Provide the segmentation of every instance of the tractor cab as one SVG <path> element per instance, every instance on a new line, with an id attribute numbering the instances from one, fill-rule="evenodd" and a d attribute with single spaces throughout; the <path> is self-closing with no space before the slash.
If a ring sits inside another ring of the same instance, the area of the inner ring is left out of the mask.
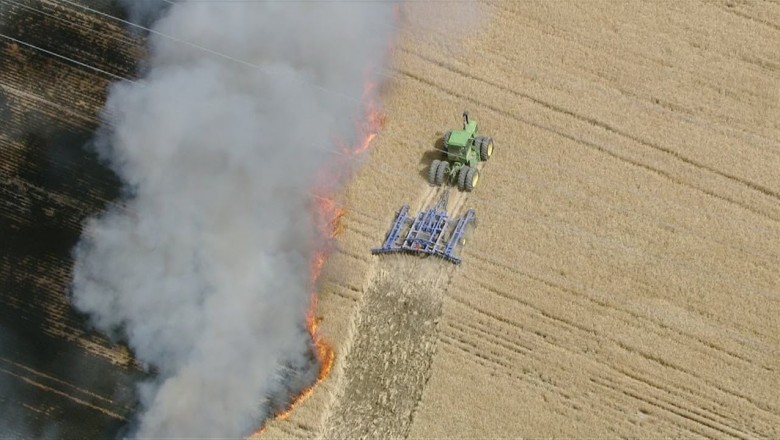
<path id="1" fill-rule="evenodd" d="M 469 155 L 477 129 L 477 122 L 468 120 L 468 112 L 463 112 L 463 130 L 455 131 L 450 132 L 445 138 L 447 154 L 447 160 L 451 162 L 465 163 L 474 161 Z"/>
<path id="2" fill-rule="evenodd" d="M 447 149 L 447 160 L 451 162 L 459 162 L 461 163 L 466 161 L 469 150 L 468 146 L 471 136 L 465 131 L 453 131 L 447 140 L 446 151 Z"/>

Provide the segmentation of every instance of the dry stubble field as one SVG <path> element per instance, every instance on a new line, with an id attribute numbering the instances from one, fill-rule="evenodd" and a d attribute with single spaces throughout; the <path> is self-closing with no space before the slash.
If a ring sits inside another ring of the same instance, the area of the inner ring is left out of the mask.
<path id="1" fill-rule="evenodd" d="M 320 305 L 324 328 L 337 350 L 337 364 L 329 380 L 286 421 L 273 421 L 266 436 L 343 438 L 562 437 L 640 437 L 775 438 L 780 436 L 780 163 L 780 3 L 769 1 L 610 2 L 592 1 L 501 1 L 477 3 L 411 3 L 403 6 L 402 39 L 396 48 L 392 82 L 386 96 L 387 127 L 377 140 L 373 156 L 348 191 L 347 231 L 329 265 Z M 445 129 L 456 128 L 465 108 L 496 141 L 496 153 L 484 167 L 480 185 L 472 194 L 451 196 L 451 212 L 475 207 L 480 225 L 464 250 L 461 268 L 442 261 L 398 256 L 377 259 L 368 251 L 381 243 L 397 209 L 409 202 L 413 210 L 431 206 L 439 193 L 421 177 L 430 158 L 425 156 Z"/>
<path id="2" fill-rule="evenodd" d="M 350 210 L 339 250 L 330 261 L 320 304 L 324 330 L 338 351 L 332 376 L 288 420 L 273 422 L 266 436 L 306 438 L 411 437 L 654 437 L 775 438 L 780 436 L 780 327 L 777 321 L 780 274 L 780 4 L 768 1 L 677 2 L 507 1 L 483 3 L 416 2 L 404 6 L 402 32 L 386 100 L 389 122 L 376 143 L 372 158 L 345 195 Z M 133 412 L 128 395 L 138 371 L 129 354 L 96 335 L 85 334 L 62 296 L 70 277 L 68 251 L 80 234 L 80 221 L 113 199 L 116 183 L 93 163 L 80 165 L 81 145 L 95 129 L 108 78 L 4 40 L 0 60 L 0 142 L 8 158 L 0 167 L 3 230 L 14 238 L 0 267 L 4 288 L 0 313 L 39 348 L 34 357 L 2 344 L 0 371 L 29 397 L 20 410 L 38 421 L 61 420 L 73 424 L 61 436 L 100 437 L 104 425 L 123 425 Z M 481 223 L 465 249 L 462 267 L 431 259 L 370 256 L 369 249 L 381 243 L 397 208 L 408 202 L 414 211 L 431 205 L 439 194 L 422 177 L 433 145 L 444 130 L 456 127 L 466 108 L 498 146 L 474 194 L 451 196 L 451 212 L 474 207 Z M 128 77 L 142 43 L 126 36 L 121 26 L 50 0 L 0 9 L 4 32 Z M 29 246 L 28 236 L 40 237 L 56 249 Z"/>

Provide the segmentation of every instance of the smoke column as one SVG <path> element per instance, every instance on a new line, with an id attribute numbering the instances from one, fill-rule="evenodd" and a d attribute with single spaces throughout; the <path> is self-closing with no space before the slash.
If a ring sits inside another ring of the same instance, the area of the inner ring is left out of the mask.
<path id="1" fill-rule="evenodd" d="M 120 82 L 110 87 L 104 124 L 94 142 L 96 150 L 125 183 L 126 201 L 88 222 L 75 254 L 72 301 L 77 309 L 88 314 L 96 329 L 125 338 L 139 360 L 159 373 L 156 379 L 140 387 L 142 411 L 133 434 L 138 437 L 239 437 L 251 433 L 268 414 L 268 403 L 262 399 L 284 388 L 281 366 L 301 364 L 307 360 L 310 340 L 302 325 L 309 305 L 310 258 L 314 241 L 308 193 L 320 165 L 332 160 L 336 139 L 355 142 L 355 121 L 362 116 L 360 99 L 368 67 L 380 67 L 392 34 L 394 4 L 387 2 L 209 2 L 176 2 L 152 25 L 155 30 L 243 61 L 232 61 L 152 33 L 143 78 L 136 83 Z M 130 16 L 147 17 L 149 10 L 133 10 Z M 151 2 L 127 2 L 147 8 Z M 243 62 L 264 66 L 260 70 Z"/>

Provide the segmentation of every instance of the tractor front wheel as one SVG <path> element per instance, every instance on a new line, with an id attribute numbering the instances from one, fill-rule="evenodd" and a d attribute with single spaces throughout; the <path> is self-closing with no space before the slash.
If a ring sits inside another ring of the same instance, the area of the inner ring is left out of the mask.
<path id="1" fill-rule="evenodd" d="M 438 170 L 443 161 L 436 159 L 431 164 L 429 170 L 428 180 L 431 185 L 438 185 L 437 180 Z"/>
<path id="2" fill-rule="evenodd" d="M 448 131 L 444 134 L 443 139 L 443 147 L 446 151 L 449 140 L 450 137 L 452 132 L 450 131 Z"/>
<path id="3" fill-rule="evenodd" d="M 479 173 L 478 169 L 474 168 L 469 168 L 466 176 L 465 183 L 465 191 L 470 192 L 477 186 L 479 179 Z"/>
<path id="4" fill-rule="evenodd" d="M 480 145 L 480 157 L 482 161 L 487 161 L 493 153 L 493 142 L 492 138 L 482 138 Z"/>
<path id="5" fill-rule="evenodd" d="M 436 174 L 436 185 L 443 185 L 448 174 L 450 170 L 450 164 L 445 161 L 441 161 L 438 166 Z"/>

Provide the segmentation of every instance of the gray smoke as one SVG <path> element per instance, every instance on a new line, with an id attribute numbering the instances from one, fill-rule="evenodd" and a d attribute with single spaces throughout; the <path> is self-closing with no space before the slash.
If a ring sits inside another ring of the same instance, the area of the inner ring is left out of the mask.
<path id="1" fill-rule="evenodd" d="M 153 26 L 157 31 L 230 56 L 234 61 L 151 33 L 149 68 L 142 81 L 116 83 L 109 91 L 104 127 L 95 140 L 97 150 L 124 181 L 128 197 L 122 209 L 113 209 L 89 221 L 74 253 L 73 304 L 88 315 L 99 330 L 123 334 L 139 360 L 159 372 L 157 380 L 141 387 L 142 411 L 135 434 L 139 437 L 237 437 L 249 434 L 269 413 L 267 397 L 284 389 L 285 366 L 310 363 L 309 338 L 302 325 L 309 304 L 310 260 L 317 238 L 311 223 L 309 193 L 318 169 L 334 159 L 334 140 L 356 141 L 355 122 L 362 114 L 360 99 L 368 67 L 381 67 L 393 30 L 393 4 L 386 2 L 176 2 Z M 133 11 L 141 17 L 147 10 Z"/>
<path id="2" fill-rule="evenodd" d="M 127 18 L 130 22 L 144 26 L 149 26 L 160 16 L 163 11 L 167 9 L 170 5 L 167 0 L 118 0 L 129 14 Z M 127 30 L 134 33 L 141 28 L 132 27 Z M 172 2 L 178 0 L 171 0 Z"/>

